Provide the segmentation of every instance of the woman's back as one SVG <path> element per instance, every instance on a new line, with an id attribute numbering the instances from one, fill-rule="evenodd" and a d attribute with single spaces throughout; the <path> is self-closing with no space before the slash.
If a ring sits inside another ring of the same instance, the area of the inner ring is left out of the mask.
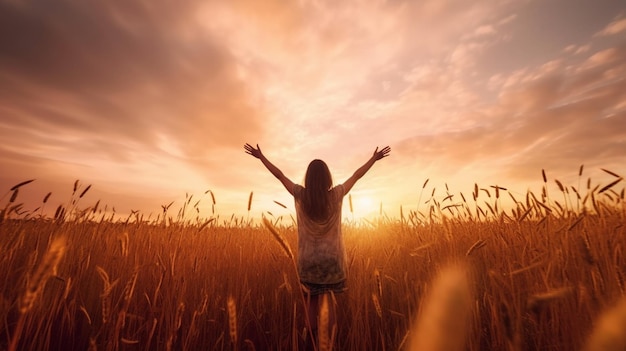
<path id="1" fill-rule="evenodd" d="M 346 268 L 346 260 L 343 239 L 341 233 L 342 203 L 345 193 L 343 185 L 337 186 L 328 191 L 329 205 L 329 212 L 327 218 L 321 221 L 313 220 L 304 209 L 302 198 L 306 189 L 299 185 L 295 185 L 293 193 L 295 201 L 298 229 L 298 268 L 301 281 L 316 284 L 334 284 L 345 280 L 347 275 Z"/>

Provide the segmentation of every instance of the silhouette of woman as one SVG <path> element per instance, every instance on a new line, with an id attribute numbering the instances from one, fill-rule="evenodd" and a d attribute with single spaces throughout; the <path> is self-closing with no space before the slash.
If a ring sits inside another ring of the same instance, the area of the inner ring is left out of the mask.
<path id="1" fill-rule="evenodd" d="M 345 291 L 347 274 L 346 269 L 346 256 L 341 229 L 341 211 L 343 198 L 360 178 L 365 175 L 375 162 L 389 155 L 391 149 L 388 145 L 380 150 L 376 148 L 369 160 L 354 172 L 354 174 L 343 183 L 333 187 L 331 174 L 325 162 L 318 159 L 311 161 L 307 169 L 303 186 L 294 183 L 266 158 L 257 143 L 256 148 L 247 143 L 243 146 L 247 153 L 260 160 L 271 173 L 282 183 L 289 193 L 294 196 L 298 231 L 298 244 L 297 267 L 300 281 L 306 296 L 309 321 L 314 336 L 317 334 L 318 316 L 323 295 Z M 329 308 L 329 336 L 336 322 L 335 308 Z"/>

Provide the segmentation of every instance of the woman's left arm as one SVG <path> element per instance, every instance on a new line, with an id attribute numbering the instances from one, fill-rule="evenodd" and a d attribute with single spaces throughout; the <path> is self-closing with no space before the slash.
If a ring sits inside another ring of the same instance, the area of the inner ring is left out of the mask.
<path id="1" fill-rule="evenodd" d="M 347 194 L 358 180 L 367 173 L 374 163 L 383 158 L 388 156 L 391 150 L 389 146 L 387 146 L 380 150 L 379 151 L 377 147 L 370 159 L 358 169 L 354 173 L 350 178 L 343 183 L 344 193 Z"/>

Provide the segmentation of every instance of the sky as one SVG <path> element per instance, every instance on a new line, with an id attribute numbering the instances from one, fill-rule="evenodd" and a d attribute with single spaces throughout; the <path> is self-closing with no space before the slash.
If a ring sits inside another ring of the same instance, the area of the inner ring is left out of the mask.
<path id="1" fill-rule="evenodd" d="M 314 1 L 254 0 L 211 1 L 133 0 L 0 0 L 0 195 L 0 206 L 8 201 L 8 189 L 29 178 L 37 180 L 20 189 L 19 199 L 29 208 L 39 207 L 45 194 L 52 192 L 49 207 L 69 201 L 75 179 L 92 187 L 79 204 L 87 208 L 98 200 L 124 214 L 133 210 L 158 214 L 172 200 L 177 208 L 193 193 L 203 215 L 211 217 L 211 200 L 205 192 L 210 189 L 216 197 L 215 212 L 222 216 L 247 215 L 249 193 L 254 192 L 250 216 L 269 211 L 277 216 L 293 214 L 293 199 L 261 163 L 244 152 L 244 143 L 259 144 L 265 155 L 295 183 L 302 183 L 307 165 L 314 158 L 326 160 L 336 184 L 344 181 L 369 158 L 376 147 L 391 146 L 391 155 L 376 164 L 351 191 L 357 217 L 381 210 L 396 217 L 400 207 L 417 210 L 423 183 L 429 178 L 428 190 L 471 193 L 474 184 L 504 186 L 516 195 L 542 186 L 541 169 L 551 178 L 576 185 L 580 165 L 585 165 L 584 176 L 604 184 L 612 179 L 600 167 L 626 176 L 626 3 L 616 0 L 422 0 Z"/>

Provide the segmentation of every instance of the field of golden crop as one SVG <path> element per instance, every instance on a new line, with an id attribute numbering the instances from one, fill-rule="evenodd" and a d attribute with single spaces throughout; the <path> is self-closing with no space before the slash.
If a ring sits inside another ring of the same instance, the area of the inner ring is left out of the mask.
<path id="1" fill-rule="evenodd" d="M 548 192 L 547 185 L 518 199 L 502 187 L 475 187 L 473 194 L 449 193 L 420 200 L 420 211 L 406 209 L 400 219 L 383 216 L 369 221 L 346 222 L 344 232 L 349 261 L 348 291 L 337 295 L 338 326 L 333 345 L 335 350 L 583 350 L 603 350 L 603 344 L 626 348 L 626 309 L 624 304 L 625 288 L 626 209 L 622 179 L 616 174 L 612 182 L 578 188 L 556 181 L 560 192 Z M 288 247 L 296 249 L 296 232 L 291 218 L 273 218 L 269 213 L 270 229 L 258 218 L 230 218 L 184 219 L 184 208 L 174 217 L 163 214 L 151 221 L 135 213 L 127 218 L 113 219 L 102 209 L 95 206 L 80 208 L 77 201 L 89 188 L 74 187 L 73 201 L 57 209 L 55 216 L 46 217 L 20 203 L 18 191 L 28 184 L 17 184 L 3 199 L 0 229 L 0 350 L 295 350 L 306 335 L 302 296 Z M 503 198 L 516 202 L 513 209 L 503 210 Z M 284 238 L 283 246 L 276 236 Z"/>

